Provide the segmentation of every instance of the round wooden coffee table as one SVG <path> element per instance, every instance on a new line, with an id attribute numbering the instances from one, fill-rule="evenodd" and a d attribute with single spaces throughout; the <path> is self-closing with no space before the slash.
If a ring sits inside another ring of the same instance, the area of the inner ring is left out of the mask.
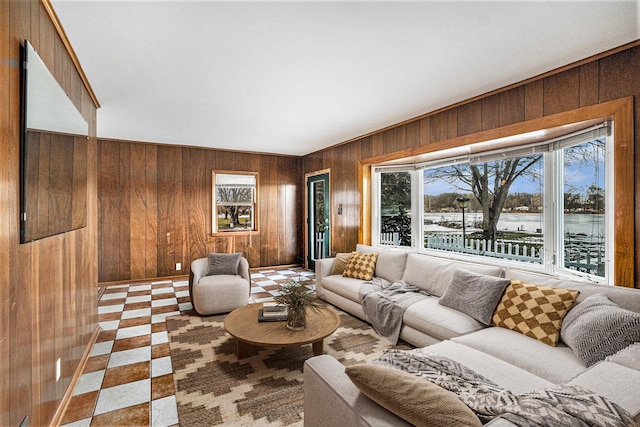
<path id="1" fill-rule="evenodd" d="M 231 312 L 225 317 L 224 324 L 226 331 L 237 339 L 237 358 L 241 359 L 255 352 L 257 347 L 282 347 L 299 346 L 311 343 L 314 355 L 319 355 L 323 353 L 323 340 L 334 332 L 340 326 L 340 319 L 336 312 L 328 307 L 324 307 L 317 313 L 310 309 L 307 310 L 306 327 L 301 330 L 291 330 L 286 327 L 286 321 L 264 322 L 258 322 L 258 312 L 262 307 L 262 303 L 256 303 L 239 308 Z"/>

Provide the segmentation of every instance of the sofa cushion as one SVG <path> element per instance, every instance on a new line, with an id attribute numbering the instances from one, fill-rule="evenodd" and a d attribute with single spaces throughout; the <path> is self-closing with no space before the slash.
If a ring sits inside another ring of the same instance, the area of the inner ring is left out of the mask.
<path id="1" fill-rule="evenodd" d="M 363 280 L 371 280 L 374 275 L 378 253 L 366 254 L 356 252 L 352 252 L 351 256 L 343 273 L 343 276 Z"/>
<path id="2" fill-rule="evenodd" d="M 425 351 L 437 354 L 441 356 L 447 357 L 460 363 L 498 385 L 517 394 L 525 393 L 546 388 L 553 387 L 553 383 L 493 356 L 456 342 L 449 340 L 425 347 L 412 350 L 417 352 L 421 352 Z"/>
<path id="3" fill-rule="evenodd" d="M 369 245 L 359 244 L 360 243 L 356 244 L 356 252 L 358 252 L 366 254 L 379 253 L 380 249 L 373 247 Z"/>
<path id="4" fill-rule="evenodd" d="M 469 271 L 492 276 L 501 277 L 503 270 L 501 267 L 483 265 L 479 264 L 465 263 L 414 253 L 408 253 L 405 270 L 402 278 L 405 282 L 421 288 L 431 294 L 439 297 L 443 295 L 450 283 L 454 272 L 458 268 L 463 268 Z"/>
<path id="5" fill-rule="evenodd" d="M 457 269 L 453 274 L 451 283 L 442 296 L 439 301 L 440 304 L 460 311 L 472 317 L 485 325 L 489 325 L 493 314 L 499 301 L 501 300 L 504 290 L 510 282 L 508 279 L 501 278 L 474 273 L 461 269 Z"/>
<path id="6" fill-rule="evenodd" d="M 348 263 L 352 253 L 336 253 L 335 260 L 333 264 L 332 274 L 337 274 L 342 275 Z"/>
<path id="7" fill-rule="evenodd" d="M 607 357 L 605 360 L 614 363 L 636 370 L 640 371 L 640 343 L 635 343 L 631 345 L 613 355 Z"/>
<path id="8" fill-rule="evenodd" d="M 556 345 L 560 336 L 560 329 L 564 316 L 573 305 L 579 293 L 578 291 L 536 285 L 524 283 L 518 280 L 512 279 L 495 311 L 492 320 L 493 325 L 509 329 L 531 337 L 552 346 Z"/>
<path id="9" fill-rule="evenodd" d="M 601 362 L 586 371 L 570 381 L 569 384 L 584 387 L 599 395 L 604 397 L 619 405 L 628 412 L 638 421 L 640 418 L 640 401 L 637 394 L 640 387 L 640 372 L 614 363 L 606 362 Z"/>
<path id="10" fill-rule="evenodd" d="M 456 342 L 473 348 L 521 368 L 555 384 L 561 384 L 573 378 L 587 369 L 570 348 L 561 343 L 553 347 L 519 333 L 507 329 L 495 327 L 490 327 L 479 331 L 451 339 Z"/>
<path id="11" fill-rule="evenodd" d="M 209 315 L 221 313 L 227 313 L 239 307 L 247 305 L 250 294 L 250 286 L 248 280 L 238 275 L 212 275 L 203 277 L 193 287 L 191 295 L 191 299 L 195 309 L 200 315 Z"/>
<path id="12" fill-rule="evenodd" d="M 466 314 L 442 305 L 438 304 L 438 298 L 430 296 L 409 306 L 406 310 L 403 317 L 403 323 L 411 327 L 440 340 L 444 340 L 479 330 L 486 327 L 479 322 Z"/>
<path id="13" fill-rule="evenodd" d="M 402 276 L 404 272 L 407 255 L 407 251 L 395 250 L 391 249 L 382 251 L 379 253 L 376 265 L 375 276 L 380 277 L 392 283 L 401 280 Z"/>
<path id="14" fill-rule="evenodd" d="M 238 272 L 238 268 L 242 254 L 240 253 L 210 253 L 208 256 L 208 267 L 207 276 L 214 275 L 236 275 Z"/>
<path id="15" fill-rule="evenodd" d="M 345 368 L 345 372 L 356 386 L 368 397 L 396 415 L 417 426 L 458 426 L 462 427 L 483 425 L 471 409 L 464 404 L 455 394 L 418 376 L 394 368 L 365 364 L 357 364 Z"/>
<path id="16" fill-rule="evenodd" d="M 363 280 L 350 278 L 339 275 L 332 275 L 323 278 L 323 288 L 357 303 L 360 304 L 359 290 Z"/>
<path id="17" fill-rule="evenodd" d="M 592 365 L 640 340 L 640 314 L 623 309 L 602 294 L 597 294 L 589 297 L 570 311 L 564 320 L 561 335 L 564 342 L 573 349 L 577 356 L 588 366 Z"/>

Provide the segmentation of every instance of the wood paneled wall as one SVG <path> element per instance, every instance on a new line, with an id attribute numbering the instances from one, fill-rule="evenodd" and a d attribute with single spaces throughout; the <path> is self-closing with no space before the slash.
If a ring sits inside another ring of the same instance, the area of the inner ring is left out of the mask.
<path id="1" fill-rule="evenodd" d="M 97 148 L 95 136 L 96 122 L 96 109 L 68 52 L 44 6 L 39 0 L 2 0 L 0 7 L 0 304 L 0 426 L 18 426 L 27 415 L 29 426 L 49 425 L 97 326 L 97 230 L 96 163 Z M 88 206 L 87 227 L 26 244 L 19 244 L 20 128 L 20 47 L 25 39 L 29 40 L 90 125 L 90 138 L 88 142 Z M 61 379 L 56 381 L 56 359 L 61 359 Z"/>
<path id="2" fill-rule="evenodd" d="M 634 95 L 634 116 L 635 120 L 634 153 L 636 165 L 640 163 L 640 50 L 637 43 L 625 49 L 549 73 L 509 87 L 388 128 L 349 142 L 307 155 L 303 159 L 303 174 L 324 169 L 331 169 L 332 206 L 343 205 L 343 215 L 334 217 L 332 236 L 332 251 L 337 252 L 352 251 L 358 241 L 360 222 L 359 166 L 363 160 L 416 147 L 421 147 L 458 137 L 597 104 Z M 635 286 L 640 282 L 640 265 L 638 245 L 640 241 L 640 168 L 635 167 Z"/>
<path id="3" fill-rule="evenodd" d="M 191 261 L 212 252 L 242 252 L 252 267 L 302 263 L 302 207 L 303 187 L 302 162 L 300 157 L 282 156 L 109 140 L 98 140 L 99 246 L 99 281 L 104 282 L 173 276 L 188 274 Z M 223 233 L 212 235 L 212 170 L 258 172 L 258 233 Z M 182 271 L 175 270 L 176 263 L 182 263 Z"/>

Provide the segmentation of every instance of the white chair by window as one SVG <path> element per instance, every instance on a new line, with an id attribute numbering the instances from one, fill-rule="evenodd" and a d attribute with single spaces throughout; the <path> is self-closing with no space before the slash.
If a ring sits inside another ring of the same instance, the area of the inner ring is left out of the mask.
<path id="1" fill-rule="evenodd" d="M 251 284 L 248 261 L 239 253 L 235 254 L 212 254 L 207 257 L 194 260 L 191 264 L 190 293 L 193 309 L 200 315 L 209 315 L 229 312 L 237 308 L 247 305 L 249 300 Z"/>

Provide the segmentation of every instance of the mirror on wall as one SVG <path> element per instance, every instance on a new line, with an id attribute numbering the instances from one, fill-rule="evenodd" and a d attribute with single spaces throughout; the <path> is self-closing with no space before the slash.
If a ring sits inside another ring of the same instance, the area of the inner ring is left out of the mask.
<path id="1" fill-rule="evenodd" d="M 25 41 L 23 51 L 22 96 L 21 193 L 21 243 L 25 243 L 87 226 L 87 143 L 89 127 L 87 122 L 29 42 Z"/>

